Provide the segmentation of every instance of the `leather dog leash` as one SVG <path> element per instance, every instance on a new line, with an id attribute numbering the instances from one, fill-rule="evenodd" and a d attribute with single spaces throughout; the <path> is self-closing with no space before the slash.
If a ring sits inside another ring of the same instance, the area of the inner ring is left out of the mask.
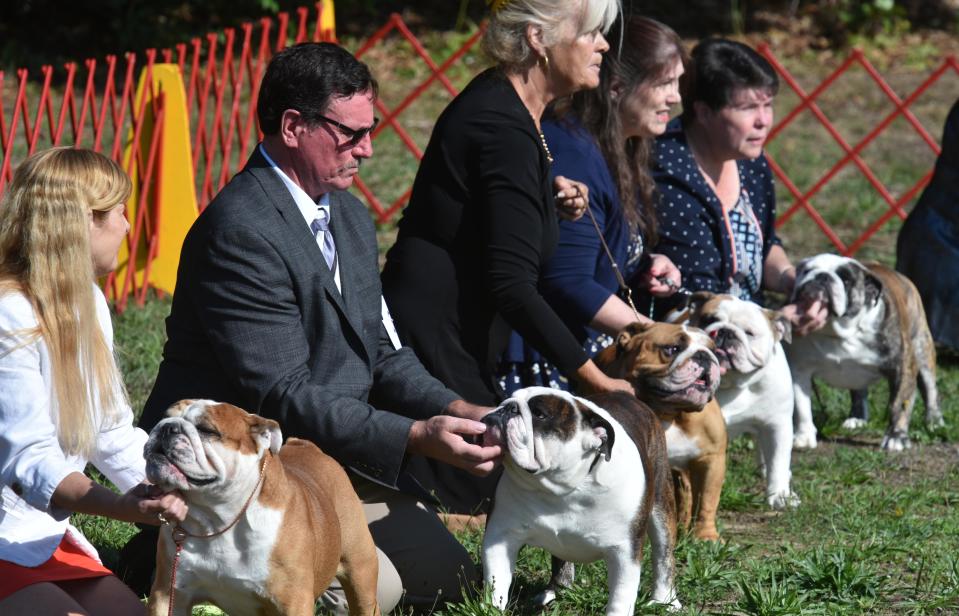
<path id="1" fill-rule="evenodd" d="M 637 321 L 641 320 L 640 314 L 637 309 L 633 301 L 631 288 L 627 285 L 613 256 L 605 240 L 593 213 L 587 202 L 586 211 L 588 214 L 603 248 L 609 260 L 621 292 L 632 310 Z M 579 187 L 577 186 L 577 193 L 579 193 Z"/>
<path id="2" fill-rule="evenodd" d="M 178 524 L 172 529 L 172 538 L 176 545 L 176 550 L 172 565 L 171 578 L 169 594 L 168 616 L 173 616 L 176 574 L 184 542 L 189 537 L 204 539 L 216 537 L 226 532 L 236 525 L 243 516 L 253 499 L 263 481 L 270 456 L 264 456 L 258 480 L 246 501 L 233 521 L 221 530 L 206 534 L 197 534 L 191 533 Z"/>

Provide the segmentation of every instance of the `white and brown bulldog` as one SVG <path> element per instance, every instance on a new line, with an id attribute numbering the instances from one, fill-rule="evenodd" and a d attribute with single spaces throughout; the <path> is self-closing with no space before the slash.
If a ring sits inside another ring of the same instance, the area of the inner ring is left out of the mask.
<path id="1" fill-rule="evenodd" d="M 795 390 L 795 423 L 794 446 L 798 448 L 814 448 L 817 443 L 811 408 L 812 378 L 818 378 L 835 387 L 853 390 L 853 418 L 843 425 L 850 427 L 862 425 L 867 417 L 865 389 L 881 378 L 887 379 L 890 391 L 889 424 L 881 445 L 883 449 L 898 451 L 910 446 L 908 429 L 918 381 L 926 408 L 926 423 L 931 426 L 942 425 L 935 379 L 936 369 L 935 350 L 918 291 L 904 275 L 877 263 L 861 263 L 851 258 L 828 254 L 821 254 L 799 262 L 792 301 L 802 304 L 820 300 L 828 310 L 828 320 L 823 328 L 805 336 L 795 338 L 787 350 Z"/>
<path id="2" fill-rule="evenodd" d="M 172 601 L 174 614 L 189 615 L 194 604 L 209 601 L 234 616 L 249 614 L 313 615 L 315 601 L 336 576 L 344 587 L 352 616 L 379 614 L 376 597 L 378 559 L 360 501 L 341 466 L 310 442 L 292 438 L 281 448 L 282 436 L 277 422 L 248 413 L 232 405 L 205 400 L 184 400 L 168 409 L 168 417 L 154 427 L 145 448 L 148 478 L 166 490 L 179 490 L 190 507 L 188 517 L 179 527 L 162 526 L 157 553 L 157 572 L 149 600 L 150 614 L 166 616 Z"/>
<path id="3" fill-rule="evenodd" d="M 670 465 L 677 473 L 677 505 L 679 526 L 688 527 L 695 511 L 694 537 L 706 540 L 719 540 L 716 517 L 725 476 L 727 441 L 726 426 L 719 406 L 714 397 L 720 378 L 719 361 L 713 352 L 714 342 L 701 330 L 690 326 L 664 323 L 641 324 L 637 322 L 628 326 L 618 334 L 616 342 L 599 353 L 593 360 L 611 377 L 625 379 L 633 385 L 638 398 L 650 406 L 659 418 L 665 432 Z"/>
<path id="4" fill-rule="evenodd" d="M 697 292 L 691 297 L 689 323 L 704 330 L 713 340 L 723 376 L 716 393 L 730 440 L 744 433 L 754 434 L 759 444 L 758 451 L 767 482 L 766 495 L 767 503 L 776 510 L 798 505 L 800 499 L 791 491 L 791 452 L 793 444 L 793 395 L 791 373 L 781 341 L 791 341 L 791 325 L 787 318 L 779 312 L 765 309 L 754 303 L 728 295 L 717 295 L 707 292 Z"/>
<path id="5" fill-rule="evenodd" d="M 609 595 L 606 615 L 632 615 L 640 583 L 643 545 L 648 534 L 652 548 L 653 580 L 652 601 L 679 608 L 673 580 L 674 571 L 675 513 L 663 434 L 652 411 L 634 397 L 623 393 L 598 394 L 586 399 L 548 388 L 536 387 L 519 390 L 482 421 L 489 426 L 483 440 L 504 445 L 504 472 L 496 488 L 494 505 L 487 522 L 483 546 L 484 577 L 497 607 L 505 608 L 519 549 L 526 544 L 543 548 L 554 556 L 554 572 L 560 572 L 562 562 L 590 562 L 602 559 L 607 563 Z"/>

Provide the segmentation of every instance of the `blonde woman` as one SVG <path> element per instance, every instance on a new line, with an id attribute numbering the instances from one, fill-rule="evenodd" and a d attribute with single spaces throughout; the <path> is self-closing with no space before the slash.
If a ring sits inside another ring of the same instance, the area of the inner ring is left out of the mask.
<path id="1" fill-rule="evenodd" d="M 116 268 L 119 245 L 129 229 L 123 206 L 131 191 L 130 181 L 116 163 L 93 151 L 56 147 L 30 156 L 16 171 L 0 206 L 0 479 L 2 483 L 2 508 L 0 512 L 0 614 L 136 614 L 145 611 L 139 599 L 101 564 L 96 551 L 68 519 L 71 512 L 92 513 L 130 522 L 158 524 L 162 518 L 181 521 L 187 511 L 182 500 L 175 494 L 159 494 L 145 484 L 142 450 L 147 435 L 132 426 L 132 415 L 112 352 L 112 329 L 106 301 L 94 280 Z M 119 495 L 91 480 L 82 472 L 89 461 L 125 492 Z"/>

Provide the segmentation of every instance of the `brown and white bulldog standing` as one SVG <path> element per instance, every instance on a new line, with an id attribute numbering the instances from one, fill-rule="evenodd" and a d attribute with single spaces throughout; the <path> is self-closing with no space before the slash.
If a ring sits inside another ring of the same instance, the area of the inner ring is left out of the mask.
<path id="1" fill-rule="evenodd" d="M 232 405 L 205 400 L 185 400 L 168 409 L 168 417 L 155 426 L 146 445 L 147 477 L 165 490 L 179 490 L 190 507 L 188 517 L 179 527 L 162 526 L 157 553 L 157 572 L 148 603 L 152 616 L 167 615 L 171 601 L 174 614 L 188 616 L 194 604 L 209 601 L 234 616 L 257 614 L 312 615 L 316 599 L 336 577 L 342 583 L 352 616 L 380 614 L 376 601 L 378 559 L 361 504 L 343 468 L 311 442 L 292 438 L 281 448 L 282 436 L 277 422 L 248 413 Z"/>
<path id="2" fill-rule="evenodd" d="M 693 529 L 694 537 L 706 540 L 719 540 L 716 516 L 725 475 L 727 442 L 726 426 L 719 406 L 714 397 L 720 378 L 719 364 L 714 352 L 714 343 L 702 330 L 684 325 L 661 323 L 644 324 L 636 322 L 628 326 L 618 334 L 616 342 L 599 353 L 593 360 L 611 377 L 625 379 L 633 385 L 638 398 L 649 405 L 659 418 L 665 431 L 670 465 L 678 472 L 677 501 L 678 519 L 681 526 L 688 527 L 694 511 L 698 511 Z"/>
<path id="3" fill-rule="evenodd" d="M 926 423 L 931 426 L 943 425 L 943 418 L 938 404 L 935 349 L 918 291 L 904 275 L 877 263 L 864 264 L 850 258 L 831 254 L 822 254 L 801 261 L 798 266 L 792 300 L 799 303 L 819 301 L 828 309 L 828 318 L 824 327 L 805 336 L 797 336 L 787 350 L 795 391 L 795 423 L 794 446 L 798 448 L 814 448 L 817 443 L 811 408 L 812 378 L 818 378 L 833 386 L 853 390 L 854 418 L 843 425 L 854 427 L 865 422 L 865 388 L 882 378 L 889 382 L 889 424 L 881 445 L 883 449 L 898 451 L 910 446 L 908 430 L 918 382 L 926 407 Z"/>

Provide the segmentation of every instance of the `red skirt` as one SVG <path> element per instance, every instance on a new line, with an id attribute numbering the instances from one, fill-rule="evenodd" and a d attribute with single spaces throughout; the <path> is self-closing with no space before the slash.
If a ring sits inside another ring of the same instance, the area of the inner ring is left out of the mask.
<path id="1" fill-rule="evenodd" d="M 0 601 L 29 585 L 45 582 L 56 582 L 113 575 L 110 571 L 67 539 L 65 534 L 57 549 L 47 561 L 36 567 L 28 567 L 0 559 Z"/>

